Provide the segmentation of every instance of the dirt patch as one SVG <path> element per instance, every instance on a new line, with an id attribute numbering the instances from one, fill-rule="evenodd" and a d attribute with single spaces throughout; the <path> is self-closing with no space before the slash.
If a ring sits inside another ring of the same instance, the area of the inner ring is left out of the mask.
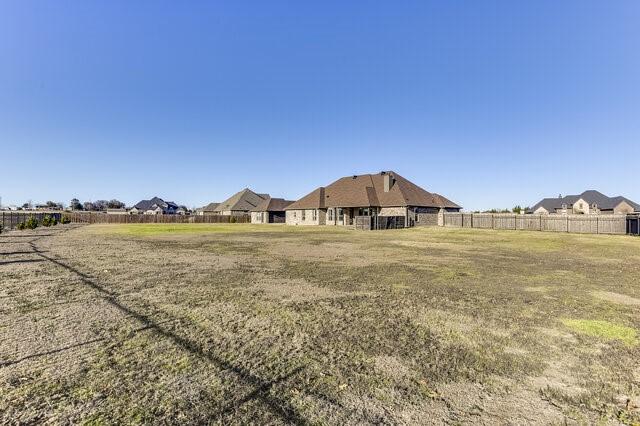
<path id="1" fill-rule="evenodd" d="M 266 299 L 277 300 L 285 302 L 307 302 L 316 300 L 333 299 L 356 295 L 356 293 L 341 292 L 334 289 L 317 286 L 309 283 L 302 279 L 287 280 L 283 279 L 266 278 L 261 280 L 250 288 L 260 292 Z M 359 296 L 363 293 L 357 293 Z"/>
<path id="2" fill-rule="evenodd" d="M 510 382 L 504 382 L 499 389 L 491 389 L 476 383 L 458 383 L 446 384 L 438 387 L 438 394 L 449 404 L 449 414 L 452 420 L 457 423 L 490 424 L 558 424 L 564 422 L 565 417 L 560 410 L 547 402 L 540 399 L 538 393 L 533 390 L 524 388 L 516 383 Z"/>
<path id="3" fill-rule="evenodd" d="M 384 258 L 379 258 L 371 256 L 362 256 L 357 244 L 345 242 L 341 243 L 331 242 L 316 244 L 285 242 L 280 242 L 269 247 L 267 251 L 270 255 L 281 258 L 302 261 L 326 262 L 343 264 L 349 266 L 360 267 L 373 265 L 385 261 Z"/>
<path id="4" fill-rule="evenodd" d="M 541 376 L 532 378 L 531 382 L 536 390 L 543 391 L 551 387 L 553 391 L 560 392 L 570 397 L 575 397 L 586 391 L 579 385 L 577 378 L 571 372 L 575 365 L 571 363 L 571 359 L 567 358 L 561 362 L 555 361 L 549 364 Z M 574 358 L 573 363 L 578 362 Z"/>
<path id="5" fill-rule="evenodd" d="M 534 287 L 526 287 L 525 286 L 524 291 L 537 293 L 541 293 L 548 292 L 549 290 L 549 288 L 545 286 L 538 286 Z"/>
<path id="6" fill-rule="evenodd" d="M 595 297 L 613 303 L 631 306 L 640 306 L 640 299 L 625 295 L 617 293 L 605 291 L 595 291 L 591 293 Z"/>

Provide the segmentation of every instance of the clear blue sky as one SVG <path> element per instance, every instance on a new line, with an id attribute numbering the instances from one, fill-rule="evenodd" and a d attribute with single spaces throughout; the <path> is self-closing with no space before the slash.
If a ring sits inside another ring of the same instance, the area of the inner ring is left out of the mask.
<path id="1" fill-rule="evenodd" d="M 391 169 L 431 191 L 438 192 L 471 209 L 533 204 L 542 197 L 594 189 L 640 201 L 640 3 L 636 1 L 440 1 L 363 2 L 233 1 L 224 2 L 128 1 L 53 1 L 5 0 L 0 3 L 0 190 L 3 204 L 56 200 L 118 198 L 129 204 L 154 195 L 192 206 L 220 200 L 245 187 L 293 200 L 341 176 Z"/>

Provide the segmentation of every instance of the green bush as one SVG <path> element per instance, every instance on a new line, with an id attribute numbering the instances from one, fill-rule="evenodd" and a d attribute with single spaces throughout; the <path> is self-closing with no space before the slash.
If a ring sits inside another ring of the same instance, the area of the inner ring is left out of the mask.
<path id="1" fill-rule="evenodd" d="M 230 216 L 230 223 L 236 223 L 236 217 L 234 216 Z"/>
<path id="2" fill-rule="evenodd" d="M 46 214 L 42 220 L 42 225 L 46 227 L 54 226 L 57 225 L 58 221 L 57 220 L 54 216 L 47 215 Z"/>
<path id="3" fill-rule="evenodd" d="M 26 221 L 25 220 L 24 225 L 26 229 L 30 229 L 32 230 L 37 228 L 38 226 L 38 222 L 36 218 L 35 217 L 31 217 Z"/>
<path id="4" fill-rule="evenodd" d="M 20 222 L 19 224 L 18 222 L 17 229 L 20 230 L 25 230 L 26 228 L 25 222 Z"/>
<path id="5" fill-rule="evenodd" d="M 61 219 L 60 223 L 63 224 L 67 224 L 71 223 L 71 221 L 70 217 L 66 216 L 62 216 Z"/>

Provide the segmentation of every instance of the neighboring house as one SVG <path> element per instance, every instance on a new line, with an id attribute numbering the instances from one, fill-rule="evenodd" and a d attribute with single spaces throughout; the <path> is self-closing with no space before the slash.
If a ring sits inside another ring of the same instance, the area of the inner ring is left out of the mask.
<path id="1" fill-rule="evenodd" d="M 246 188 L 235 194 L 228 199 L 220 203 L 214 210 L 214 214 L 237 216 L 248 214 L 261 203 L 265 200 L 269 198 L 269 194 L 259 194 L 254 192 L 248 188 Z"/>
<path id="2" fill-rule="evenodd" d="M 460 211 L 461 207 L 442 196 L 425 190 L 392 171 L 384 171 L 377 174 L 369 174 L 344 177 L 325 187 L 320 187 L 294 203 L 286 207 L 286 223 L 292 225 L 354 225 L 354 216 L 404 216 L 406 221 L 417 213 L 435 213 L 441 210 L 455 212 Z"/>
<path id="3" fill-rule="evenodd" d="M 208 205 L 198 209 L 196 209 L 196 214 L 199 215 L 209 215 L 216 214 L 216 209 L 220 203 L 217 203 L 213 202 L 208 204 Z"/>
<path id="4" fill-rule="evenodd" d="M 285 200 L 281 198 L 274 198 L 268 197 L 251 211 L 251 223 L 285 223 L 286 217 L 285 208 L 293 203 L 292 201 Z"/>
<path id="5" fill-rule="evenodd" d="M 622 196 L 609 197 L 595 190 L 589 190 L 577 195 L 559 196 L 556 198 L 546 198 L 542 200 L 530 209 L 527 213 L 540 214 L 626 214 L 640 211 L 640 205 Z"/>
<path id="6" fill-rule="evenodd" d="M 143 200 L 137 203 L 130 211 L 131 214 L 178 214 L 179 206 L 175 203 L 170 201 L 166 202 L 158 197 L 154 197 L 149 200 Z"/>

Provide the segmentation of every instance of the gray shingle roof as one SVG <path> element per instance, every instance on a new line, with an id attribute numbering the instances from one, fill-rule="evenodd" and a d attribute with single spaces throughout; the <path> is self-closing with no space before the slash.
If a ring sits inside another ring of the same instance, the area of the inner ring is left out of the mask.
<path id="1" fill-rule="evenodd" d="M 254 192 L 248 188 L 245 188 L 219 204 L 215 210 L 216 212 L 231 211 L 250 211 L 256 207 L 259 204 L 270 196 L 267 194 L 259 194 Z"/>
<path id="2" fill-rule="evenodd" d="M 553 212 L 557 209 L 562 209 L 563 204 L 567 206 L 567 208 L 571 208 L 575 202 L 581 199 L 592 205 L 596 204 L 600 210 L 612 210 L 623 201 L 625 201 L 631 205 L 635 210 L 640 210 L 640 205 L 622 196 L 613 197 L 609 197 L 596 190 L 588 190 L 578 195 L 569 195 L 564 197 L 548 198 L 543 199 L 531 208 L 530 211 L 533 212 L 542 207 L 549 212 Z"/>
<path id="3" fill-rule="evenodd" d="M 177 204 L 171 201 L 166 202 L 162 199 L 156 196 L 148 200 L 142 200 L 133 206 L 138 210 L 148 210 L 153 208 L 160 207 L 163 209 L 172 208 L 176 209 L 178 208 Z"/>
<path id="4" fill-rule="evenodd" d="M 218 203 L 212 202 L 200 209 L 201 211 L 208 212 L 214 212 L 220 203 Z"/>

